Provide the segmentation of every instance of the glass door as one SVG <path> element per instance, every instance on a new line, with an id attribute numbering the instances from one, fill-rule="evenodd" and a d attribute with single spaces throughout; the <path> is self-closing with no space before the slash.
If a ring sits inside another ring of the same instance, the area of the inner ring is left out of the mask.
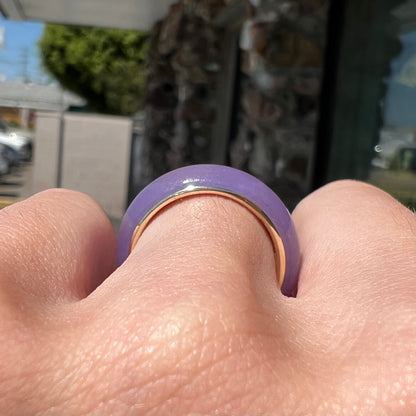
<path id="1" fill-rule="evenodd" d="M 334 7 L 343 8 L 333 15 L 332 25 L 337 31 L 331 35 L 337 38 L 327 58 L 327 63 L 333 64 L 333 72 L 323 89 L 330 91 L 324 101 L 321 117 L 321 131 L 323 138 L 319 151 L 326 154 L 327 158 L 321 158 L 323 166 L 317 168 L 321 173 L 321 183 L 343 178 L 354 178 L 370 182 L 384 189 L 406 205 L 416 208 L 416 2 L 412 0 L 347 0 Z"/>

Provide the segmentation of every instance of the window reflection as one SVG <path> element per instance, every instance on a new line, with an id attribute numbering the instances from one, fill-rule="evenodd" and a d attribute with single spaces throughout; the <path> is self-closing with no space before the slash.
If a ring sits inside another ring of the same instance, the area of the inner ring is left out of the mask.
<path id="1" fill-rule="evenodd" d="M 416 207 L 416 3 L 406 3 L 407 13 L 403 13 L 403 8 L 398 10 L 398 17 L 403 19 L 401 27 L 404 32 L 398 35 L 398 39 L 401 43 L 402 48 L 401 52 L 390 64 L 390 76 L 384 80 L 386 87 L 386 94 L 381 103 L 382 123 L 379 133 L 379 141 L 374 148 L 374 153 L 371 163 L 369 181 L 389 192 L 408 206 Z M 409 22 L 409 16 L 414 16 L 414 20 Z"/>

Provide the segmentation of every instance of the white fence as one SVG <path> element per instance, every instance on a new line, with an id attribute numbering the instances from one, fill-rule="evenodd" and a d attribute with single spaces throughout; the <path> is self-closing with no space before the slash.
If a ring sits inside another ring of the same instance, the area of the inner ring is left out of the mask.
<path id="1" fill-rule="evenodd" d="M 126 206 L 128 186 L 132 130 L 132 119 L 122 117 L 72 113 L 37 112 L 33 181 L 34 193 L 45 189 L 59 187 L 80 191 L 89 195 L 99 203 L 110 217 L 117 220 L 123 216 Z"/>

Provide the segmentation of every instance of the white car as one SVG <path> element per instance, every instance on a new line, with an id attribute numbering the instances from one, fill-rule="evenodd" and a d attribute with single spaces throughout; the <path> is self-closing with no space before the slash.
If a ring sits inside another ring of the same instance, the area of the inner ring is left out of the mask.
<path id="1" fill-rule="evenodd" d="M 32 143 L 31 139 L 27 138 L 28 137 L 21 136 L 13 132 L 8 133 L 0 132 L 0 143 L 8 146 L 15 150 L 19 155 L 21 160 L 26 161 L 31 160 L 32 154 Z"/>
<path id="2" fill-rule="evenodd" d="M 32 139 L 23 135 L 18 131 L 10 127 L 10 125 L 4 120 L 0 117 L 0 143 L 4 144 L 12 148 L 19 154 L 20 160 L 26 161 L 30 161 L 32 156 Z"/>

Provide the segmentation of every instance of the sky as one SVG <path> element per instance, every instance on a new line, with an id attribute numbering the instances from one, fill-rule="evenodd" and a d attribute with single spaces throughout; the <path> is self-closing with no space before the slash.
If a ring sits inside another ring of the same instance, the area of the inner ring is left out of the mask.
<path id="1" fill-rule="evenodd" d="M 38 52 L 37 43 L 42 34 L 44 24 L 36 22 L 18 22 L 7 20 L 0 13 L 0 35 L 4 29 L 4 41 L 0 48 L 0 80 L 21 80 L 25 79 L 29 81 L 44 83 L 48 81 L 48 78 L 42 69 Z"/>

